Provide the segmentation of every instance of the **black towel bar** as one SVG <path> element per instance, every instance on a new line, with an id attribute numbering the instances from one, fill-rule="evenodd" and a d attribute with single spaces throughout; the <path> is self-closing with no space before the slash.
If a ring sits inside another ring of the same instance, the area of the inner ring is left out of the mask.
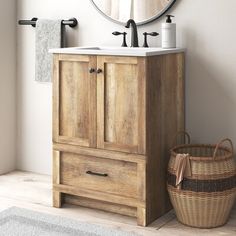
<path id="1" fill-rule="evenodd" d="M 30 25 L 34 27 L 36 27 L 36 23 L 38 19 L 39 18 L 33 18 L 30 20 L 20 20 L 18 21 L 19 25 Z M 68 20 L 62 20 L 62 24 L 64 25 L 68 25 L 73 28 L 77 26 L 78 24 L 78 22 L 76 18 L 71 18 Z"/>

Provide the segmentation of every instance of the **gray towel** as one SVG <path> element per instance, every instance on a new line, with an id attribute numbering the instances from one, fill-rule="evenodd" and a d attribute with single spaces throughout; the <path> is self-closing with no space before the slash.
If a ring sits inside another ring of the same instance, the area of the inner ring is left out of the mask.
<path id="1" fill-rule="evenodd" d="M 57 48 L 64 47 L 65 45 L 65 38 L 64 40 L 65 34 L 65 28 L 61 23 L 62 20 L 53 20 L 39 19 L 36 24 L 36 69 L 35 80 L 41 82 L 51 82 L 52 72 L 52 56 L 48 51 L 52 48 Z"/>

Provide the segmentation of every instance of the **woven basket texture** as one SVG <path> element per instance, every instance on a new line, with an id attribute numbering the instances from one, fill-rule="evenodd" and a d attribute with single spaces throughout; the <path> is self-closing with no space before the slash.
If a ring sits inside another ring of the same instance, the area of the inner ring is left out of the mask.
<path id="1" fill-rule="evenodd" d="M 233 148 L 231 140 L 227 139 L 224 139 L 216 145 L 196 145 L 188 144 L 176 146 L 171 150 L 171 155 L 168 167 L 167 186 L 168 191 L 171 201 L 176 213 L 178 220 L 182 223 L 189 226 L 201 228 L 210 228 L 222 226 L 226 223 L 228 219 L 236 198 L 236 168 L 235 161 L 233 157 Z M 184 178 L 180 186 L 176 186 L 176 177 L 175 162 L 177 154 L 190 154 L 191 177 Z M 222 145 L 222 143 L 228 141 L 230 144 L 231 148 Z"/>

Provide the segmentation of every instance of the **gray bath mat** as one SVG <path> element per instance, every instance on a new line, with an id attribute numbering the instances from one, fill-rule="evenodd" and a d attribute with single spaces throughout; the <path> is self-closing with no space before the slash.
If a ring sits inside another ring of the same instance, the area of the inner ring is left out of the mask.
<path id="1" fill-rule="evenodd" d="M 66 218 L 46 214 L 32 211 L 15 207 L 12 207 L 0 213 L 0 235 L 3 236 L 139 236 L 135 234 L 119 230 L 115 230 L 107 228 L 93 224 L 80 222 Z"/>

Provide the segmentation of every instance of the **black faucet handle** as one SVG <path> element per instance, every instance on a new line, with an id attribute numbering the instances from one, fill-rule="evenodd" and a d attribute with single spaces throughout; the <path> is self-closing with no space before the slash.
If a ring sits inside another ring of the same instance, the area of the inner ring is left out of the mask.
<path id="1" fill-rule="evenodd" d="M 122 32 L 114 31 L 112 34 L 116 36 L 124 34 Z"/>
<path id="2" fill-rule="evenodd" d="M 111 33 L 116 36 L 123 35 L 123 42 L 121 46 L 123 47 L 127 47 L 126 38 L 127 33 L 126 32 L 122 32 L 114 31 L 116 32 Z"/>
<path id="3" fill-rule="evenodd" d="M 143 47 L 147 47 L 145 48 L 149 47 L 147 42 L 147 38 L 148 34 L 150 36 L 157 36 L 160 34 L 156 32 L 153 32 L 149 33 L 145 32 L 143 33 L 144 37 L 144 42 Z"/>
<path id="4" fill-rule="evenodd" d="M 147 33 L 147 35 L 154 36 L 158 36 L 160 34 L 156 32 L 150 32 L 152 33 Z"/>

